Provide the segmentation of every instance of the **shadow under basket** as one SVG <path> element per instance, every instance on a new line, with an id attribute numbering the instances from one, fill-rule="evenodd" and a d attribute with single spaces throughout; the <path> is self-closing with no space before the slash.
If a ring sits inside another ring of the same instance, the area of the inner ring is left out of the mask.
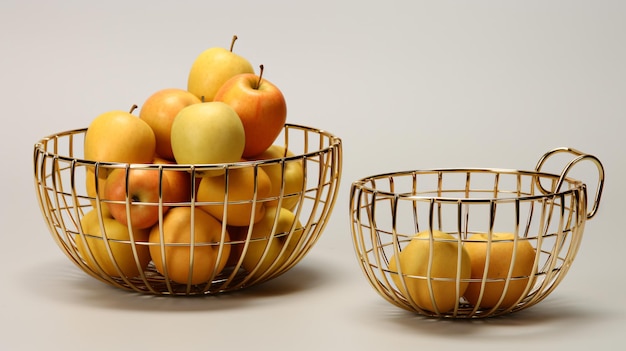
<path id="1" fill-rule="evenodd" d="M 66 131 L 43 138 L 34 146 L 34 175 L 36 192 L 43 216 L 53 238 L 68 258 L 89 275 L 109 285 L 126 290 L 155 295 L 204 295 L 233 291 L 259 284 L 279 276 L 294 266 L 312 249 L 327 225 L 337 196 L 342 168 L 342 151 L 340 139 L 323 130 L 287 123 L 275 143 L 283 152 L 277 156 L 228 164 L 194 165 L 179 165 L 174 163 L 132 164 L 98 162 L 82 159 L 86 128 Z M 159 185 L 148 199 L 135 198 L 131 177 L 136 171 L 152 172 Z M 107 197 L 107 177 L 120 169 L 124 172 L 122 198 Z M 156 223 L 141 229 L 132 214 L 139 208 L 157 213 Z M 172 177 L 177 177 L 179 197 L 168 197 L 166 187 L 173 183 Z M 115 207 L 130 218 L 124 223 L 112 215 Z M 243 221 L 232 223 L 233 218 L 241 217 L 243 212 L 248 214 Z M 212 178 L 203 191 L 205 178 Z M 247 194 L 241 195 L 243 187 L 250 188 Z"/>
<path id="2" fill-rule="evenodd" d="M 482 168 L 416 170 L 375 175 L 353 182 L 350 194 L 350 212 L 351 230 L 356 256 L 364 274 L 374 289 L 386 300 L 396 306 L 428 317 L 449 318 L 481 318 L 503 315 L 533 306 L 550 294 L 562 280 L 570 268 L 580 246 L 586 221 L 596 214 L 604 183 L 604 168 L 596 157 L 571 148 L 557 148 L 546 153 L 539 160 L 534 171 Z M 572 168 L 598 179 L 594 196 L 588 204 L 587 184 L 571 178 Z M 555 173 L 547 173 L 544 166 L 565 161 L 566 166 Z"/>

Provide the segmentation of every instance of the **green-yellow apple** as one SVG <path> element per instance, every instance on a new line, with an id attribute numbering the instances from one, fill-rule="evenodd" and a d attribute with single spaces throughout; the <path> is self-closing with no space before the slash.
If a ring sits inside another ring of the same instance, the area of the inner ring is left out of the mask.
<path id="1" fill-rule="evenodd" d="M 145 270 L 150 261 L 150 255 L 148 245 L 144 244 L 148 241 L 149 230 L 133 228 L 132 233 L 133 238 L 136 243 L 134 252 L 130 242 L 131 234 L 128 227 L 111 217 L 105 212 L 102 216 L 102 223 L 111 251 L 111 255 L 107 249 L 103 234 L 101 230 L 99 212 L 95 209 L 88 212 L 82 217 L 80 222 L 82 230 L 85 235 L 85 241 L 80 234 L 76 235 L 76 247 L 87 265 L 97 272 L 99 266 L 105 274 L 114 277 L 125 276 L 130 278 L 138 276 L 140 271 Z"/>
<path id="2" fill-rule="evenodd" d="M 214 95 L 224 83 L 233 76 L 243 73 L 254 73 L 253 67 L 247 59 L 233 52 L 233 46 L 238 37 L 234 36 L 229 50 L 221 47 L 212 47 L 202 52 L 195 60 L 192 65 L 189 73 L 187 90 L 194 94 L 201 100 L 205 102 L 213 101 Z"/>
<path id="3" fill-rule="evenodd" d="M 296 250 L 303 233 L 303 228 L 299 220 L 292 211 L 284 208 L 273 207 L 269 207 L 261 220 L 253 225 L 250 235 L 250 239 L 248 247 L 243 249 L 245 255 L 242 263 L 242 267 L 252 273 L 256 269 L 254 276 L 259 276 L 265 273 L 273 265 L 274 269 L 278 269 L 287 262 L 292 253 Z M 240 239 L 245 239 L 248 234 L 248 227 L 239 227 L 237 234 Z"/>
<path id="4" fill-rule="evenodd" d="M 230 241 L 228 230 L 224 230 L 224 234 L 222 238 L 222 224 L 216 219 L 200 209 L 188 207 L 173 207 L 165 216 L 161 227 L 157 225 L 152 228 L 149 237 L 151 256 L 156 270 L 171 280 L 183 284 L 201 284 L 209 281 L 212 276 L 219 274 L 225 266 L 230 254 L 230 244 L 225 244 Z M 221 253 L 219 248 L 223 239 L 223 246 Z M 192 248 L 192 234 L 193 236 L 193 251 Z"/>
<path id="5" fill-rule="evenodd" d="M 158 91 L 149 96 L 140 109 L 139 117 L 147 123 L 152 129 L 155 135 L 156 143 L 156 154 L 160 157 L 169 160 L 174 160 L 174 157 L 171 146 L 171 127 L 174 119 L 181 109 L 189 105 L 202 102 L 201 100 L 193 94 L 186 90 L 175 88 L 167 88 Z"/>
<path id="6" fill-rule="evenodd" d="M 127 168 L 116 168 L 110 172 L 105 184 L 104 198 L 113 202 L 107 202 L 109 210 L 112 216 L 121 223 L 125 225 L 129 225 L 135 228 L 149 228 L 159 221 L 159 198 L 162 197 L 163 204 L 162 209 L 165 214 L 169 208 L 165 203 L 174 202 L 170 199 L 171 193 L 169 181 L 164 177 L 162 182 L 160 173 L 158 169 L 136 169 L 130 168 L 127 173 Z M 130 204 L 130 217 L 127 216 L 126 197 L 128 197 Z"/>
<path id="7" fill-rule="evenodd" d="M 93 119 L 87 129 L 84 142 L 84 157 L 88 160 L 106 162 L 133 163 L 150 163 L 154 157 L 156 144 L 155 136 L 151 127 L 143 120 L 134 115 L 130 112 L 114 110 L 102 114 Z"/>
<path id="8" fill-rule="evenodd" d="M 258 76 L 252 73 L 239 74 L 231 78 L 223 84 L 214 97 L 214 101 L 222 101 L 232 106 L 242 120 L 245 131 L 246 141 L 243 157 L 257 156 L 271 146 L 283 129 L 286 121 L 287 113 L 287 108 L 284 96 L 278 87 L 263 77 L 263 65 L 261 65 L 261 71 Z"/>
<path id="9" fill-rule="evenodd" d="M 220 102 L 203 102 L 185 107 L 177 114 L 171 128 L 171 140 L 172 150 L 177 164 L 208 164 L 231 163 L 240 161 L 245 144 L 245 133 L 242 122 L 236 112 L 227 104 Z"/>
<path id="10" fill-rule="evenodd" d="M 262 200 L 267 198 L 271 191 L 271 181 L 263 169 L 259 167 L 255 179 L 255 168 L 251 167 L 231 168 L 227 173 L 215 176 L 203 176 L 198 187 L 196 200 L 201 203 L 205 202 L 208 204 L 199 204 L 198 207 L 229 225 L 236 226 L 250 225 L 254 213 L 254 222 L 260 221 L 265 213 L 266 201 Z M 226 191 L 228 195 L 227 204 L 224 203 Z M 256 203 L 253 201 L 256 188 Z M 226 206 L 226 216 L 223 214 Z"/>
<path id="11" fill-rule="evenodd" d="M 469 237 L 464 246 L 471 258 L 471 279 L 482 279 L 485 274 L 488 280 L 493 279 L 497 281 L 486 281 L 482 298 L 480 296 L 482 283 L 478 281 L 470 283 L 465 293 L 465 298 L 473 305 L 479 304 L 483 308 L 491 308 L 496 306 L 504 293 L 504 297 L 499 307 L 506 308 L 513 306 L 522 297 L 532 275 L 536 251 L 527 239 L 518 238 L 516 242 L 514 233 L 492 233 L 490 241 L 489 234 L 478 233 Z M 505 280 L 508 275 L 511 264 L 513 264 L 511 278 L 505 294 Z M 487 255 L 489 255 L 489 260 L 487 264 Z"/>
<path id="12" fill-rule="evenodd" d="M 281 204 L 282 207 L 293 210 L 296 206 L 305 188 L 304 173 L 304 168 L 302 159 L 294 159 L 286 160 L 279 162 L 270 162 L 260 167 L 267 173 L 271 181 L 271 194 L 267 197 L 277 197 L 281 195 L 281 188 L 283 198 Z M 283 146 L 275 144 L 272 145 L 263 152 L 255 157 L 250 160 L 270 160 L 287 158 L 295 155 Z M 278 200 L 267 201 L 267 206 L 278 206 Z"/>
<path id="13" fill-rule="evenodd" d="M 468 285 L 467 281 L 470 276 L 471 265 L 469 255 L 463 246 L 459 244 L 455 236 L 436 230 L 432 230 L 432 252 L 431 248 L 431 236 L 430 231 L 424 231 L 417 233 L 398 255 L 397 259 L 395 255 L 389 260 L 389 270 L 393 273 L 392 278 L 398 288 L 406 298 L 412 301 L 422 309 L 434 312 L 445 313 L 453 309 L 459 303 L 459 299 L 464 293 Z M 398 272 L 397 261 L 399 261 L 402 272 L 402 278 Z M 429 275 L 429 258 L 432 254 L 432 261 L 431 269 Z M 432 300 L 428 284 L 432 285 Z M 460 274 L 457 278 L 457 268 Z M 403 285 L 402 280 L 406 285 L 406 290 Z M 457 296 L 457 281 L 459 290 Z"/>

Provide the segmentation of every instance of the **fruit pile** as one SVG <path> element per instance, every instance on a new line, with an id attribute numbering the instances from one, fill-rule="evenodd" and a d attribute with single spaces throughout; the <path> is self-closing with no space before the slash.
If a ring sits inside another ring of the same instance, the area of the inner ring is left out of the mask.
<path id="1" fill-rule="evenodd" d="M 79 222 L 83 233 L 76 236 L 76 246 L 87 264 L 95 271 L 114 277 L 136 277 L 152 263 L 157 271 L 175 282 L 197 284 L 209 282 L 227 266 L 236 266 L 258 275 L 265 273 L 270 266 L 279 268 L 296 248 L 304 229 L 293 212 L 304 190 L 304 166 L 301 158 L 286 159 L 294 154 L 285 147 L 274 143 L 285 126 L 287 113 L 285 98 L 278 88 L 263 77 L 263 65 L 257 76 L 249 61 L 233 52 L 234 35 L 230 50 L 218 47 L 209 48 L 197 57 L 190 69 L 187 89 L 169 88 L 156 91 L 140 107 L 135 106 L 129 111 L 108 111 L 92 120 L 85 133 L 84 148 L 85 159 L 100 162 L 100 167 L 87 167 L 86 191 L 92 206 Z M 243 161 L 260 161 L 286 158 L 281 162 L 261 162 L 259 167 L 212 168 L 206 171 L 190 172 L 189 165 L 239 164 Z M 132 114 L 139 107 L 139 117 Z M 105 242 L 102 229 L 109 240 Z"/>
<path id="2" fill-rule="evenodd" d="M 450 312 L 459 302 L 456 296 L 463 296 L 470 305 L 486 309 L 495 307 L 502 308 L 512 307 L 525 296 L 527 286 L 534 267 L 536 251 L 527 239 L 516 238 L 514 233 L 492 233 L 490 238 L 489 234 L 476 233 L 460 243 L 453 235 L 439 231 L 432 230 L 433 241 L 431 246 L 430 231 L 418 232 L 399 254 L 390 258 L 389 269 L 393 274 L 392 279 L 403 295 L 424 310 L 441 313 Z M 404 280 L 398 273 L 398 261 Z M 459 282 L 459 295 L 457 295 L 457 278 Z"/>

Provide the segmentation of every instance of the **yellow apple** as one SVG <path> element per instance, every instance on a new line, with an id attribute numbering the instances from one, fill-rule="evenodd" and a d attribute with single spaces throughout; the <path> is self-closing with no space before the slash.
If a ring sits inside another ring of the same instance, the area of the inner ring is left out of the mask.
<path id="1" fill-rule="evenodd" d="M 258 155 L 272 145 L 284 127 L 287 115 L 287 108 L 285 99 L 280 89 L 268 80 L 262 78 L 263 68 L 261 64 L 261 72 L 258 76 L 252 73 L 239 74 L 227 80 L 215 94 L 214 101 L 221 101 L 230 105 L 237 113 L 241 119 L 245 130 L 246 142 L 242 157 L 250 157 Z"/>
<path id="2" fill-rule="evenodd" d="M 197 206 L 221 221 L 225 221 L 228 225 L 237 226 L 245 226 L 250 224 L 252 219 L 252 214 L 254 214 L 254 222 L 260 221 L 265 213 L 266 206 L 266 202 L 261 200 L 268 197 L 271 191 L 271 182 L 268 176 L 263 169 L 259 168 L 255 178 L 255 172 L 253 167 L 232 168 L 227 173 L 216 176 L 206 176 L 202 177 L 198 188 L 196 200 L 199 202 L 214 202 L 214 204 L 207 204 Z M 255 187 L 257 194 L 257 201 L 253 210 Z M 227 204 L 224 203 L 226 191 L 228 194 Z M 224 210 L 226 205 L 226 217 L 224 217 Z"/>
<path id="3" fill-rule="evenodd" d="M 398 274 L 392 274 L 392 278 L 398 288 L 406 298 L 412 301 L 422 309 L 434 312 L 445 313 L 453 309 L 459 302 L 459 297 L 463 296 L 468 283 L 461 280 L 469 279 L 471 266 L 469 255 L 463 246 L 459 246 L 457 239 L 453 235 L 436 230 L 432 230 L 432 252 L 431 250 L 430 231 L 424 231 L 417 233 L 398 255 L 397 260 L 395 255 L 389 260 L 389 270 L 393 273 L 398 273 L 397 261 L 399 261 L 402 272 L 402 277 Z M 460 273 L 459 292 L 457 297 L 457 267 Z M 429 271 L 429 258 L 432 254 L 432 264 L 430 272 L 430 284 L 428 279 Z M 432 285 L 432 300 L 429 285 Z M 403 285 L 402 280 L 406 285 L 406 291 Z M 461 259 L 459 268 L 459 253 Z"/>
<path id="4" fill-rule="evenodd" d="M 104 192 L 106 180 L 110 170 L 104 170 L 100 169 L 97 177 L 96 175 L 95 166 L 88 165 L 90 166 L 86 166 L 86 191 L 92 206 L 92 207 L 96 208 L 96 197 L 98 194 L 102 200 L 104 197 Z M 105 202 L 101 202 L 101 207 L 107 207 L 107 204 Z"/>
<path id="5" fill-rule="evenodd" d="M 288 258 L 296 249 L 303 232 L 303 228 L 299 220 L 292 211 L 284 208 L 270 207 L 266 209 L 263 218 L 252 226 L 249 244 L 245 252 L 242 264 L 243 268 L 250 272 L 256 269 L 255 276 L 259 276 L 265 273 L 276 261 L 275 269 L 280 268 L 282 264 L 286 263 Z M 245 239 L 248 234 L 248 227 L 239 227 L 237 234 L 239 239 Z"/>
<path id="6" fill-rule="evenodd" d="M 481 287 L 481 282 L 471 282 L 465 293 L 465 298 L 473 305 L 479 304 L 483 308 L 491 308 L 496 306 L 504 292 L 505 281 L 512 263 L 513 267 L 511 279 L 502 302 L 498 307 L 505 308 L 513 306 L 522 296 L 532 274 L 536 252 L 528 240 L 520 238 L 514 243 L 515 233 L 492 233 L 491 242 L 488 234 L 475 234 L 469 237 L 464 246 L 471 258 L 471 279 L 482 279 L 486 272 L 487 279 L 497 279 L 501 281 L 486 281 L 483 294 L 479 302 Z M 487 273 L 485 269 L 487 264 L 487 254 L 489 254 L 489 259 Z M 515 261 L 512 260 L 515 251 Z"/>
<path id="7" fill-rule="evenodd" d="M 186 90 L 175 88 L 167 88 L 158 91 L 149 96 L 140 109 L 139 117 L 147 123 L 152 129 L 155 135 L 156 145 L 156 154 L 162 158 L 169 160 L 174 160 L 174 157 L 171 146 L 171 127 L 174 119 L 180 110 L 189 105 L 202 102 L 201 100 L 193 94 Z"/>
<path id="8" fill-rule="evenodd" d="M 150 260 L 150 255 L 148 246 L 144 244 L 148 239 L 149 231 L 144 229 L 133 229 L 132 234 L 135 242 L 140 243 L 136 245 L 136 258 L 130 242 L 130 232 L 127 226 L 122 224 L 107 214 L 103 212 L 102 222 L 111 252 L 108 252 L 100 224 L 99 211 L 91 210 L 82 217 L 80 223 L 86 240 L 80 235 L 76 235 L 76 246 L 87 265 L 97 272 L 99 267 L 108 275 L 114 277 L 121 276 L 116 266 L 120 269 L 122 275 L 130 278 L 138 276 L 140 271 L 145 270 Z"/>
<path id="9" fill-rule="evenodd" d="M 243 73 L 254 73 L 253 67 L 247 59 L 233 52 L 233 46 L 238 37 L 234 36 L 229 50 L 219 47 L 213 47 L 206 50 L 199 54 L 193 63 L 189 73 L 187 90 L 197 96 L 201 101 L 208 102 L 213 101 L 215 94 L 224 83 L 233 76 Z"/>
<path id="10" fill-rule="evenodd" d="M 171 128 L 171 140 L 172 150 L 177 164 L 203 164 L 232 163 L 240 160 L 245 144 L 245 133 L 241 120 L 233 109 L 227 104 L 220 102 L 206 102 L 187 106 L 180 111 L 175 118 Z"/>
<path id="11" fill-rule="evenodd" d="M 146 122 L 129 112 L 113 110 L 102 114 L 93 119 L 88 128 L 85 135 L 84 146 L 84 155 L 87 160 L 106 162 L 133 163 L 150 163 L 154 157 L 156 144 L 154 133 L 151 128 Z"/>
<path id="12" fill-rule="evenodd" d="M 304 176 L 304 169 L 302 159 L 284 160 L 284 167 L 282 162 L 269 163 L 260 167 L 269 175 L 271 183 L 271 191 L 268 197 L 277 197 L 281 195 L 281 188 L 283 196 L 281 204 L 282 207 L 292 210 L 295 208 L 305 187 Z M 265 160 L 278 159 L 295 156 L 294 154 L 283 146 L 275 144 L 266 149 L 263 153 L 250 160 Z M 278 206 L 278 200 L 267 201 L 267 206 Z"/>
<path id="13" fill-rule="evenodd" d="M 208 282 L 211 277 L 222 271 L 228 260 L 230 252 L 230 244 L 224 244 L 220 255 L 219 249 L 222 238 L 222 225 L 217 219 L 197 208 L 185 207 L 174 207 L 165 215 L 162 225 L 163 239 L 161 235 L 161 229 L 158 225 L 153 227 L 149 234 L 150 252 L 156 270 L 173 281 L 182 284 L 200 284 Z M 225 243 L 230 241 L 229 234 L 226 230 L 223 239 Z M 162 251 L 161 242 L 164 246 L 164 257 Z M 192 250 L 192 234 L 194 246 Z M 193 253 L 193 263 L 191 263 L 192 257 Z"/>
<path id="14" fill-rule="evenodd" d="M 164 177 L 162 183 L 159 169 L 135 169 L 117 168 L 112 170 L 107 178 L 105 187 L 104 196 L 105 200 L 116 201 L 107 203 L 111 215 L 122 224 L 126 225 L 130 224 L 134 228 L 150 228 L 159 221 L 159 198 L 161 193 L 163 203 L 173 202 L 171 199 L 171 193 L 168 180 Z M 129 217 L 127 213 L 127 207 L 125 202 L 127 195 L 130 202 Z M 167 205 L 163 205 L 163 214 L 170 208 Z"/>

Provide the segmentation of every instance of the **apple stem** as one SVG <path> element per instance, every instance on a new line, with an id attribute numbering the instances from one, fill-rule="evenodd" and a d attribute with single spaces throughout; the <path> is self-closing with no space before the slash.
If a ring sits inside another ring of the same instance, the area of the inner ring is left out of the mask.
<path id="1" fill-rule="evenodd" d="M 233 35 L 230 47 L 230 52 L 233 52 L 234 45 L 236 40 L 238 39 L 237 35 Z"/>
<path id="2" fill-rule="evenodd" d="M 258 67 L 260 67 L 259 79 L 258 80 L 256 88 L 257 90 L 260 87 L 262 80 L 263 73 L 264 69 L 264 65 L 262 64 Z"/>
<path id="3" fill-rule="evenodd" d="M 132 114 L 138 107 L 136 104 L 133 104 L 130 109 L 129 112 L 130 113 Z"/>

